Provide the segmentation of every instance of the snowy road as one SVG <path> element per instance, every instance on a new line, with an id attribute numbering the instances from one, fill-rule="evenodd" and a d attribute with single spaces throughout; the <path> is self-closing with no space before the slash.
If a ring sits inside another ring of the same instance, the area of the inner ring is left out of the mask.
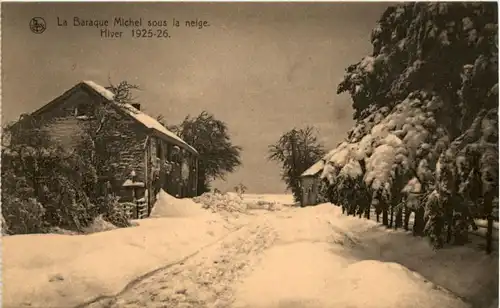
<path id="1" fill-rule="evenodd" d="M 384 307 L 415 308 L 451 308 L 472 307 L 463 302 L 459 297 L 474 301 L 480 293 L 484 299 L 494 283 L 491 268 L 486 265 L 482 255 L 476 253 L 478 259 L 466 261 L 466 255 L 451 257 L 444 252 L 439 255 L 417 243 L 422 239 L 415 239 L 414 256 L 408 247 L 400 247 L 400 253 L 396 254 L 387 239 L 402 240 L 398 236 L 407 236 L 378 231 L 377 227 L 362 220 L 341 216 L 337 208 L 326 205 L 310 208 L 286 208 L 278 212 L 257 211 L 247 224 L 182 262 L 156 272 L 130 285 L 115 297 L 105 298 L 86 306 L 90 308 L 177 307 L 291 308 L 295 307 L 312 308 Z M 388 261 L 413 257 L 406 266 L 420 267 L 427 277 L 438 269 L 447 277 L 434 279 L 438 286 L 402 265 Z M 482 283 L 477 283 L 478 277 L 483 277 Z M 458 296 L 445 289 L 452 289 Z M 428 264 L 422 265 L 422 257 Z M 491 276 L 484 280 L 485 275 Z"/>
<path id="2" fill-rule="evenodd" d="M 257 263 L 262 251 L 272 245 L 276 237 L 276 233 L 265 216 L 260 216 L 249 224 L 230 234 L 221 241 L 205 249 L 195 256 L 164 270 L 159 271 L 149 277 L 134 284 L 115 298 L 107 299 L 91 304 L 87 307 L 208 307 L 229 307 L 233 299 L 231 286 L 243 275 Z"/>

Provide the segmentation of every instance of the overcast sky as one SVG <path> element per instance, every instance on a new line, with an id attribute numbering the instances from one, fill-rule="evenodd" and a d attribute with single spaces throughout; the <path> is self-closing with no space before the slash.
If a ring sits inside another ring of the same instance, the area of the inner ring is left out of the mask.
<path id="1" fill-rule="evenodd" d="M 243 165 L 224 182 L 219 181 L 213 186 L 221 189 L 230 189 L 242 181 L 252 193 L 283 193 L 285 188 L 280 179 L 280 169 L 275 163 L 266 161 L 267 146 L 277 140 L 282 133 L 294 127 L 314 125 L 327 148 L 331 148 L 341 141 L 352 124 L 351 102 L 347 95 L 336 95 L 336 88 L 347 66 L 356 62 L 371 52 L 370 32 L 388 3 L 342 3 L 329 3 L 2 3 L 2 121 L 16 120 L 21 113 L 30 112 L 49 102 L 81 80 L 91 80 L 106 86 L 109 75 L 114 82 L 127 80 L 143 87 L 137 96 L 146 112 L 153 116 L 162 113 L 170 124 L 177 123 L 189 114 L 194 115 L 206 110 L 227 123 L 234 143 L 243 147 Z M 73 18 L 110 20 L 120 16 L 137 19 L 142 17 L 144 29 L 148 20 L 207 20 L 211 26 L 203 29 L 169 28 L 170 38 L 131 38 L 131 28 L 112 28 L 113 31 L 123 31 L 122 38 L 114 39 L 101 38 L 99 28 L 73 27 Z M 48 25 L 43 34 L 33 34 L 28 26 L 32 17 L 43 17 Z M 57 17 L 68 20 L 69 27 L 57 27 Z"/>

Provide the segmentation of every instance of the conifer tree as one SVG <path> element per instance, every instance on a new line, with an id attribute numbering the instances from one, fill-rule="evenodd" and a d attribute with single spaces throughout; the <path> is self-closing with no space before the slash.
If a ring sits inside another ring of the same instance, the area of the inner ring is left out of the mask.
<path id="1" fill-rule="evenodd" d="M 384 12 L 371 34 L 372 53 L 347 68 L 343 81 L 338 86 L 338 93 L 346 92 L 350 94 L 353 104 L 355 125 L 348 135 L 348 140 L 333 152 L 321 177 L 329 180 L 330 190 L 339 196 L 349 194 L 352 186 L 346 185 L 345 174 L 340 172 L 345 166 L 355 161 L 364 160 L 367 165 L 362 177 L 377 212 L 384 215 L 384 224 L 391 224 L 393 213 L 397 213 L 396 226 L 401 225 L 400 211 L 402 207 L 405 213 L 404 226 L 408 228 L 408 212 L 415 212 L 414 235 L 426 234 L 438 248 L 449 242 L 463 243 L 468 229 L 474 226 L 473 218 L 487 217 L 488 221 L 488 250 L 491 250 L 493 212 L 498 203 L 498 135 L 497 119 L 498 109 L 498 24 L 496 3 L 427 3 L 419 2 L 391 6 Z M 343 197 L 347 209 L 360 196 Z M 356 179 L 360 176 L 356 174 L 350 178 Z"/>

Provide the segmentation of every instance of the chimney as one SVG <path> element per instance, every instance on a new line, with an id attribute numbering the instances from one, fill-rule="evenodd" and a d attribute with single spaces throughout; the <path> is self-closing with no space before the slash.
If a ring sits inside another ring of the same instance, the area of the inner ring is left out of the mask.
<path id="1" fill-rule="evenodd" d="M 131 104 L 135 109 L 140 110 L 141 104 L 137 103 L 133 103 Z"/>

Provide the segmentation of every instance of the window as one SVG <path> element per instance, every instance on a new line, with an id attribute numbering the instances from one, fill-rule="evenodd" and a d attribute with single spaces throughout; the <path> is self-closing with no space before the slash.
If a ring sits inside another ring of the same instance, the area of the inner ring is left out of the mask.
<path id="1" fill-rule="evenodd" d="M 163 158 L 162 155 L 162 144 L 160 139 L 156 139 L 156 154 L 157 158 Z"/>
<path id="2" fill-rule="evenodd" d="M 75 117 L 77 117 L 79 119 L 88 119 L 90 116 L 91 110 L 91 106 L 89 105 L 91 104 L 81 103 L 75 108 Z"/>

